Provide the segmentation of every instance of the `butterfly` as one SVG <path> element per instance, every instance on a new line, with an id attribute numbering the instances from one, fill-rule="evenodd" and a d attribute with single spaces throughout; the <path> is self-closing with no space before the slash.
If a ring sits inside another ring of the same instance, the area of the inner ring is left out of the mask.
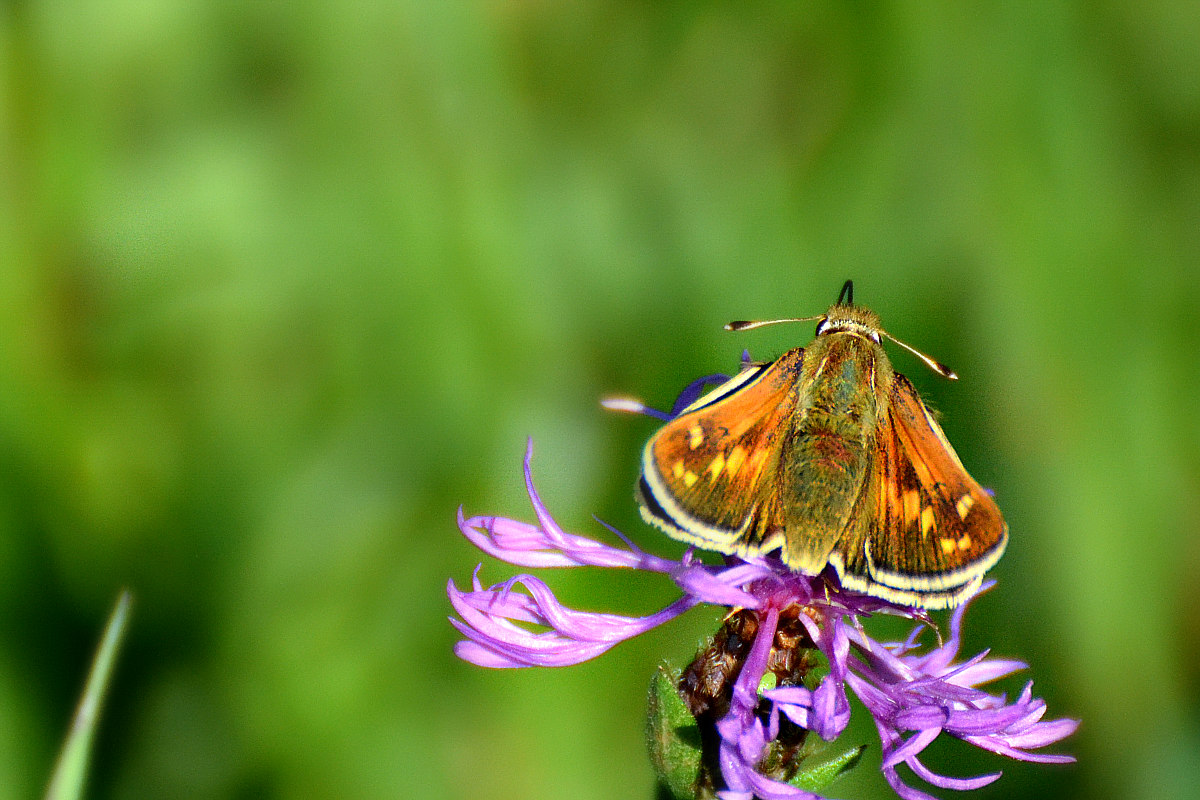
<path id="1" fill-rule="evenodd" d="M 899 604 L 928 610 L 955 607 L 976 591 L 984 574 L 1004 554 L 1008 528 L 992 497 L 969 474 L 909 379 L 894 371 L 881 343 L 883 336 L 918 356 L 933 370 L 950 379 L 958 378 L 950 369 L 885 332 L 876 313 L 853 303 L 853 283 L 847 280 L 835 304 L 821 317 L 729 323 L 728 330 L 743 330 L 779 322 L 818 321 L 815 339 L 808 347 L 792 349 L 771 363 L 745 363 L 741 372 L 690 404 L 651 437 L 643 452 L 638 498 L 643 518 L 679 541 L 727 554 L 751 558 L 776 551 L 790 570 L 816 576 L 831 566 L 844 587 Z"/>

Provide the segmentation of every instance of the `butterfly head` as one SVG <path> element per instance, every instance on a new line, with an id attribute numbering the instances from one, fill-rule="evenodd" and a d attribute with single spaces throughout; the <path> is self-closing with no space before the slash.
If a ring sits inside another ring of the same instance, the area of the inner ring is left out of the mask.
<path id="1" fill-rule="evenodd" d="M 864 307 L 840 304 L 834 304 L 819 321 L 816 330 L 816 336 L 844 333 L 870 340 L 877 344 L 881 343 L 882 328 L 878 315 Z"/>

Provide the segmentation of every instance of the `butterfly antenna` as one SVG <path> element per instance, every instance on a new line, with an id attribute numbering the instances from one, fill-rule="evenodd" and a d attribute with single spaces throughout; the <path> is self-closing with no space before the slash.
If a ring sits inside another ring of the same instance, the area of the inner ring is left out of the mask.
<path id="1" fill-rule="evenodd" d="M 845 281 L 838 298 L 836 305 L 843 306 L 853 306 L 853 281 L 849 279 Z"/>
<path id="2" fill-rule="evenodd" d="M 880 331 L 883 335 L 896 344 L 907 350 L 919 358 L 931 369 L 946 378 L 952 380 L 958 380 L 957 374 L 947 366 L 937 361 L 931 357 L 908 344 L 896 338 L 885 331 Z"/>
<path id="3" fill-rule="evenodd" d="M 726 331 L 743 331 L 775 324 L 786 323 L 819 321 L 826 319 L 826 315 L 818 315 L 800 318 L 789 318 L 755 321 L 738 320 L 727 323 L 724 327 Z M 841 306 L 853 306 L 853 280 L 847 280 L 844 284 L 839 295 L 836 305 Z"/>
<path id="4" fill-rule="evenodd" d="M 748 321 L 744 320 L 732 321 L 725 325 L 724 329 L 728 331 L 742 331 L 775 324 L 813 321 L 823 319 L 825 315 L 798 318 L 785 318 L 768 320 Z"/>

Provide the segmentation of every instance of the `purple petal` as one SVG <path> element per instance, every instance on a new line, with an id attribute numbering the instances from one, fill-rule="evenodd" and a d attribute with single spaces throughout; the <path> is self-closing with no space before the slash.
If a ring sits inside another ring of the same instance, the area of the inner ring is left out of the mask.
<path id="1" fill-rule="evenodd" d="M 616 643 L 640 634 L 679 615 L 695 604 L 695 599 L 685 596 L 658 612 L 644 617 L 632 617 L 574 610 L 562 605 L 545 584 L 534 576 L 517 576 L 490 590 L 461 591 L 450 581 L 446 592 L 461 620 L 450 620 L 475 646 L 465 643 L 455 651 L 465 659 L 483 666 L 561 666 L 578 663 L 598 656 Z M 552 630 L 534 633 L 513 621 L 548 626 Z M 514 591 L 520 584 L 529 594 Z"/>
<path id="2" fill-rule="evenodd" d="M 933 728 L 919 731 L 911 736 L 898 747 L 885 754 L 883 762 L 884 766 L 892 767 L 922 752 L 941 732 L 939 728 Z"/>
<path id="3" fill-rule="evenodd" d="M 994 702 L 995 698 L 982 690 L 959 686 L 948 682 L 936 677 L 920 677 L 897 685 L 907 695 L 914 698 L 923 697 L 940 700 L 946 703 L 956 703 L 969 704 Z"/>
<path id="4" fill-rule="evenodd" d="M 908 785 L 901 781 L 895 768 L 893 767 L 883 767 L 882 772 L 889 785 L 903 800 L 939 800 L 933 796 L 916 789 Z"/>
<path id="5" fill-rule="evenodd" d="M 953 611 L 950 624 L 951 636 L 943 646 L 932 651 L 924 660 L 922 667 L 928 673 L 936 674 L 943 673 L 957 655 L 961 642 L 961 628 L 965 613 L 974 600 L 991 589 L 995 584 L 994 579 L 984 582 L 974 594 Z"/>
<path id="6" fill-rule="evenodd" d="M 960 791 L 971 791 L 988 785 L 1001 777 L 1001 772 L 990 773 L 970 778 L 954 778 L 941 775 L 930 770 L 914 755 L 906 762 L 916 775 L 926 782 L 944 789 Z"/>
<path id="7" fill-rule="evenodd" d="M 933 728 L 942 729 L 951 718 L 951 712 L 943 706 L 926 704 L 911 707 L 903 710 L 895 715 L 893 723 L 899 730 L 921 731 Z"/>
<path id="8" fill-rule="evenodd" d="M 473 641 L 457 641 L 453 648 L 455 655 L 462 660 L 477 666 L 494 669 L 517 668 L 529 666 L 529 664 L 517 662 L 511 657 Z"/>
<path id="9" fill-rule="evenodd" d="M 1078 727 L 1080 721 L 1072 719 L 1059 719 L 1038 724 L 1024 733 L 1005 737 L 1005 741 L 1013 747 L 1022 749 L 1039 748 L 1055 743 L 1073 734 Z"/>
<path id="10" fill-rule="evenodd" d="M 849 701 L 845 693 L 844 682 L 837 680 L 831 674 L 823 677 L 813 694 L 812 701 L 812 730 L 828 742 L 834 740 L 843 732 L 849 721 L 850 713 Z"/>
<path id="11" fill-rule="evenodd" d="M 641 401 L 632 398 L 618 397 L 605 398 L 601 400 L 601 406 L 609 410 L 648 415 L 664 421 L 668 421 L 679 415 L 682 410 L 690 405 L 702 395 L 706 386 L 712 384 L 723 383 L 729 380 L 729 376 L 722 374 L 713 374 L 696 379 L 685 387 L 678 396 L 670 412 L 665 412 L 649 407 Z"/>
<path id="12" fill-rule="evenodd" d="M 801 727 L 806 729 L 810 729 L 810 715 L 812 707 L 812 692 L 805 687 L 801 686 L 790 686 L 770 690 L 763 692 L 763 696 L 772 701 L 775 709 L 782 711 L 788 718 Z"/>
<path id="13" fill-rule="evenodd" d="M 539 523 L 534 525 L 501 517 L 477 516 L 465 520 L 461 508 L 458 513 L 459 529 L 477 547 L 495 557 L 513 564 L 532 567 L 594 566 L 638 568 L 666 573 L 680 565 L 676 562 L 651 556 L 635 549 L 622 550 L 585 537 L 564 532 L 550 515 L 533 484 L 531 468 L 532 446 L 530 441 L 524 459 L 524 475 L 527 493 Z"/>
<path id="14" fill-rule="evenodd" d="M 991 659 L 975 665 L 959 672 L 952 678 L 947 678 L 950 682 L 966 687 L 972 687 L 981 686 L 1014 673 L 1029 668 L 1023 661 L 1007 659 Z"/>
<path id="15" fill-rule="evenodd" d="M 884 645 L 873 640 L 860 630 L 851 627 L 846 633 L 848 639 L 854 645 L 856 655 L 870 665 L 869 671 L 879 675 L 881 680 L 911 681 L 920 675 L 920 669 L 909 664 L 911 657 L 901 657 L 896 655 Z"/>
<path id="16" fill-rule="evenodd" d="M 1011 746 L 997 736 L 968 736 L 963 739 L 979 747 L 1017 760 L 1040 763 L 1070 763 L 1076 761 L 1073 756 L 1065 755 L 1030 753 Z"/>
<path id="17" fill-rule="evenodd" d="M 754 642 L 735 683 L 733 697 L 734 705 L 740 705 L 752 713 L 758 705 L 758 688 L 766 669 L 771 648 L 773 644 L 777 628 L 779 616 L 778 610 L 773 607 L 768 607 L 765 618 L 761 619 Z"/>
<path id="18" fill-rule="evenodd" d="M 480 516 L 464 519 L 460 508 L 459 513 L 459 527 L 462 532 L 476 547 L 501 560 L 517 565 L 537 568 L 582 566 L 641 567 L 643 559 L 637 554 L 621 550 L 585 537 L 565 533 L 557 528 L 550 532 L 531 524 L 505 518 Z"/>
<path id="19" fill-rule="evenodd" d="M 575 562 L 559 551 L 553 550 L 547 552 L 548 542 L 543 532 L 535 526 L 502 518 L 476 516 L 465 520 L 461 508 L 458 513 L 460 531 L 477 547 L 492 556 L 511 563 L 531 567 L 573 566 Z"/>
<path id="20" fill-rule="evenodd" d="M 702 602 L 733 607 L 756 608 L 760 605 L 758 598 L 739 587 L 758 577 L 759 570 L 751 565 L 744 565 L 724 570 L 715 574 L 705 565 L 698 563 L 688 567 L 682 567 L 672 573 L 672 577 L 684 592 Z"/>
<path id="21" fill-rule="evenodd" d="M 535 513 L 541 526 L 551 541 L 557 543 L 563 540 L 563 533 L 551 516 L 534 487 L 532 478 L 531 463 L 533 451 L 533 442 L 530 438 L 527 443 L 527 448 L 524 460 L 524 474 L 527 493 L 532 503 Z"/>
<path id="22" fill-rule="evenodd" d="M 743 798 L 747 800 L 754 798 L 761 800 L 823 800 L 820 796 L 791 785 L 775 781 L 764 776 L 752 767 L 740 761 L 731 763 L 727 766 L 725 762 L 721 763 L 722 774 L 730 788 L 718 793 L 719 798 Z"/>
<path id="23" fill-rule="evenodd" d="M 465 593 L 458 591 L 451 581 L 447 591 L 455 610 L 463 615 L 468 608 L 488 615 L 549 626 L 565 637 L 582 641 L 616 642 L 635 636 L 673 618 L 695 604 L 690 598 L 682 598 L 659 612 L 640 618 L 571 609 L 560 603 L 546 584 L 533 576 L 516 576 L 505 583 L 486 591 Z M 530 593 L 526 596 L 513 591 L 513 587 L 519 584 Z"/>
<path id="24" fill-rule="evenodd" d="M 669 414 L 669 419 L 679 415 L 682 410 L 700 398 L 708 385 L 724 383 L 730 379 L 726 374 L 712 374 L 704 376 L 693 381 L 680 392 Z"/>
<path id="25" fill-rule="evenodd" d="M 762 693 L 764 697 L 782 705 L 811 706 L 812 691 L 803 686 L 785 686 L 767 690 Z"/>
<path id="26" fill-rule="evenodd" d="M 771 704 L 768 714 L 768 723 L 766 733 L 766 738 L 768 742 L 773 741 L 778 737 L 780 724 L 779 717 L 779 710 L 778 706 Z"/>
<path id="27" fill-rule="evenodd" d="M 453 625 L 471 641 L 456 644 L 456 652 L 465 660 L 484 666 L 515 667 L 540 666 L 562 666 L 579 663 L 598 656 L 611 647 L 613 643 L 594 643 L 582 644 L 574 642 L 548 639 L 539 640 L 531 636 L 519 642 L 506 635 L 491 635 L 485 629 L 473 628 L 457 620 L 450 619 Z"/>
<path id="28" fill-rule="evenodd" d="M 846 681 L 859 699 L 865 705 L 876 720 L 892 719 L 899 703 L 881 688 L 879 682 L 869 682 L 853 672 L 849 672 L 846 677 Z"/>
<path id="29" fill-rule="evenodd" d="M 993 709 L 964 709 L 952 711 L 946 729 L 958 736 L 978 735 L 1005 730 L 1026 715 L 1026 708 L 1016 704 Z"/>
<path id="30" fill-rule="evenodd" d="M 845 674 L 850 644 L 847 627 L 839 618 L 832 622 L 833 630 L 832 645 L 827 654 L 830 661 L 831 671 L 840 677 Z"/>
<path id="31" fill-rule="evenodd" d="M 641 414 L 654 417 L 667 422 L 672 418 L 671 414 L 649 407 L 642 402 L 633 398 L 619 397 L 610 397 L 601 400 L 601 406 L 608 410 L 629 413 Z"/>
<path id="32" fill-rule="evenodd" d="M 754 796 L 763 800 L 823 800 L 820 796 L 791 785 L 772 780 L 755 771 L 751 771 L 747 776 L 748 782 L 753 788 Z"/>

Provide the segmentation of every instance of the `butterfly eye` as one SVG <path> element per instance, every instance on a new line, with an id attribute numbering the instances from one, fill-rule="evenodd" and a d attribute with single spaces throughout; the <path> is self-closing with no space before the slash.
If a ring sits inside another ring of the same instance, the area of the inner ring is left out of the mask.
<path id="1" fill-rule="evenodd" d="M 822 317 L 817 325 L 814 335 L 820 335 L 828 328 L 829 322 L 827 317 Z"/>

